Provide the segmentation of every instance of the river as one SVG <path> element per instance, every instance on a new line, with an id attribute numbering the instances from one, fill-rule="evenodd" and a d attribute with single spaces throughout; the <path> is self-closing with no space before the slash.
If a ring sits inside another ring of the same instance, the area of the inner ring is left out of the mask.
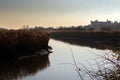
<path id="1" fill-rule="evenodd" d="M 54 49 L 52 49 L 53 53 L 50 53 L 47 57 L 41 57 L 44 58 L 39 60 L 40 57 L 38 57 L 33 60 L 30 59 L 30 60 L 15 62 L 13 63 L 15 64 L 10 64 L 10 63 L 5 66 L 9 66 L 5 68 L 4 69 L 2 65 L 0 68 L 1 68 L 0 71 L 3 71 L 1 72 L 0 73 L 0 78 L 3 80 L 80 80 L 80 78 L 77 72 L 77 71 L 75 64 L 76 61 L 77 67 L 78 67 L 80 71 L 79 71 L 81 76 L 83 76 L 85 80 L 90 80 L 87 76 L 83 75 L 86 73 L 82 72 L 81 68 L 84 66 L 88 69 L 92 66 L 89 65 L 95 64 L 95 60 L 99 57 L 96 55 L 107 53 L 112 51 L 110 50 L 101 50 L 94 48 L 87 47 L 83 46 L 74 45 L 60 41 L 59 41 L 52 39 L 49 41 L 49 45 Z M 75 58 L 75 63 L 74 61 Z M 10 66 L 11 65 L 13 66 Z"/>

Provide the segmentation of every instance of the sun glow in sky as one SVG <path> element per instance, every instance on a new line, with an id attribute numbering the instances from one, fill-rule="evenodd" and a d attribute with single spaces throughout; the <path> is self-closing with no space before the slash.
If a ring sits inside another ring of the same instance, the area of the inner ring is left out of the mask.
<path id="1" fill-rule="evenodd" d="M 32 27 L 37 26 L 42 26 L 46 27 L 53 26 L 53 27 L 60 26 L 69 26 L 76 25 L 74 26 L 81 25 L 85 25 L 90 24 L 91 19 L 92 20 L 96 20 L 97 19 L 101 21 L 106 21 L 107 19 L 113 21 L 120 21 L 120 0 L 0 0 L 0 27 L 9 28 L 19 28 L 23 26 L 24 25 L 28 25 Z"/>

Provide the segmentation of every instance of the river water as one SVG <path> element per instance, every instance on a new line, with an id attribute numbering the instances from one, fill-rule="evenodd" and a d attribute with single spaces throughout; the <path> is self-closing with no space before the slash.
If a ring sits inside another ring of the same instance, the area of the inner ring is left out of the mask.
<path id="1" fill-rule="evenodd" d="M 32 59 L 24 61 L 21 61 L 15 62 L 11 64 L 10 63 L 5 66 L 7 66 L 9 67 L 3 68 L 4 66 L 0 67 L 0 78 L 3 80 L 80 80 L 80 78 L 77 72 L 73 58 L 75 59 L 77 66 L 78 67 L 80 71 L 79 71 L 82 76 L 85 73 L 81 72 L 81 64 L 83 67 L 83 65 L 89 69 L 90 65 L 91 63 L 91 65 L 95 63 L 95 59 L 97 58 L 96 54 L 103 54 L 110 51 L 111 50 L 101 50 L 93 48 L 82 46 L 74 45 L 59 41 L 51 39 L 49 43 L 49 44 L 53 49 L 52 48 L 53 53 L 51 53 L 47 56 L 42 57 L 36 57 L 33 61 Z M 84 75 L 85 80 L 89 80 L 89 78 L 88 77 Z"/>

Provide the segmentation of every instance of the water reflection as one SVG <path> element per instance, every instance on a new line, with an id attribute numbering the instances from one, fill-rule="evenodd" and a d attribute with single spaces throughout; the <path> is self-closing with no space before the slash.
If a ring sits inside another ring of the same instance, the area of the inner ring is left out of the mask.
<path id="1" fill-rule="evenodd" d="M 83 46 L 83 47 L 87 46 L 85 47 L 95 48 L 100 50 L 104 50 L 108 49 L 114 51 L 115 52 L 117 52 L 115 51 L 120 52 L 120 46 L 111 46 L 113 45 L 110 45 L 114 43 L 108 44 L 104 44 L 97 41 L 91 41 L 87 40 L 89 41 L 84 40 L 83 42 L 83 40 L 73 39 L 56 39 L 58 38 L 54 39 L 57 40 L 67 43 L 74 45 Z"/>
<path id="2" fill-rule="evenodd" d="M 37 73 L 39 71 L 41 71 L 48 67 L 50 64 L 49 60 L 48 55 L 44 55 L 46 56 L 36 56 L 29 58 L 21 60 L 14 60 L 16 61 L 11 60 L 7 61 L 8 60 L 0 60 L 0 80 L 16 80 L 26 76 L 33 75 Z"/>
<path id="3" fill-rule="evenodd" d="M 91 66 L 96 70 L 99 67 L 95 66 L 96 62 L 95 59 L 100 60 L 99 62 L 100 66 L 100 70 L 104 70 L 105 72 L 106 67 L 108 68 L 106 69 L 113 70 L 111 71 L 116 72 L 118 69 L 114 67 L 114 69 L 111 69 L 111 65 L 113 64 L 107 66 L 105 65 L 103 64 L 103 66 L 100 64 L 104 63 L 106 58 L 107 59 L 112 59 L 115 63 L 117 59 L 120 59 L 120 57 L 112 52 L 110 51 L 112 50 L 101 50 L 89 47 L 79 46 L 69 44 L 59 41 L 58 41 L 51 39 L 49 45 L 51 45 L 53 49 L 53 53 L 49 55 L 49 59 L 47 54 L 47 56 L 38 56 L 27 59 L 15 61 L 1 61 L 1 58 L 0 61 L 0 80 L 79 80 L 78 74 L 76 73 L 76 69 L 74 65 L 70 65 L 73 64 L 74 64 L 71 54 L 70 50 L 68 47 L 68 46 L 71 47 L 72 50 L 77 64 L 80 70 L 82 77 L 84 77 L 84 80 L 93 80 L 86 74 L 85 76 L 86 71 L 84 70 L 90 70 L 91 72 Z M 103 57 L 102 58 L 94 54 L 103 55 Z M 99 73 L 97 72 L 92 70 L 93 73 Z M 104 53 L 108 53 L 107 55 L 104 55 Z M 96 80 L 101 80 L 99 79 L 93 79 Z M 97 74 L 93 74 L 93 76 L 95 75 Z M 89 61 L 90 63 L 86 62 Z M 91 65 L 88 65 L 90 64 L 91 62 Z M 50 66 L 49 67 L 49 68 L 46 67 Z M 113 53 L 113 57 L 112 55 Z M 105 59 L 103 58 L 105 57 Z M 50 63 L 49 61 L 50 59 Z M 108 61 L 107 63 L 109 63 Z M 114 70 L 115 68 L 116 70 Z M 111 55 L 110 53 L 111 52 Z M 110 54 L 110 57 L 109 55 Z M 110 66 L 110 69 L 109 68 Z M 120 71 L 120 68 L 119 69 Z M 45 71 L 42 71 L 43 70 Z"/>

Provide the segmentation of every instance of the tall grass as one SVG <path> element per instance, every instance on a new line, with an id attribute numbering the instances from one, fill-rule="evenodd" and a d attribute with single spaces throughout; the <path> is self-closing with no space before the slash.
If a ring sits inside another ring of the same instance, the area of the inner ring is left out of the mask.
<path id="1" fill-rule="evenodd" d="M 48 49 L 48 42 L 50 37 L 49 33 L 45 32 L 38 31 L 34 30 L 3 30 L 5 31 L 1 30 L 0 33 L 0 55 L 9 56 L 18 56 L 22 55 L 26 53 L 27 55 L 27 53 L 29 54 L 34 53 L 41 50 L 42 49 Z"/>
<path id="2" fill-rule="evenodd" d="M 70 50 L 73 61 L 75 66 L 80 79 L 80 80 L 84 80 L 80 73 L 80 68 L 78 66 L 76 61 L 72 50 L 71 47 L 68 46 L 68 47 Z"/>
<path id="3" fill-rule="evenodd" d="M 120 55 L 112 52 L 108 52 L 110 53 L 105 53 L 102 55 L 96 55 L 98 56 L 95 61 L 95 62 L 94 66 L 92 63 L 88 63 L 90 64 L 89 69 L 88 66 L 84 66 L 84 65 L 80 63 L 81 67 L 80 66 L 81 70 L 86 74 L 82 77 L 85 78 L 87 76 L 89 76 L 89 80 L 120 80 L 120 59 L 118 59 Z"/>
<path id="4" fill-rule="evenodd" d="M 74 56 L 72 49 L 68 46 L 70 50 L 71 54 L 74 64 L 71 65 L 74 65 L 76 68 L 76 70 L 79 76 L 80 80 L 120 80 L 120 56 L 119 52 L 117 53 L 113 53 L 116 51 L 112 52 L 114 51 L 110 51 L 105 53 L 99 54 L 95 54 L 97 53 L 91 52 L 95 55 L 96 55 L 97 58 L 93 61 L 95 62 L 94 64 L 89 62 L 88 64 L 91 66 L 84 66 L 83 64 L 79 63 L 80 66 L 78 68 L 78 65 Z"/>

